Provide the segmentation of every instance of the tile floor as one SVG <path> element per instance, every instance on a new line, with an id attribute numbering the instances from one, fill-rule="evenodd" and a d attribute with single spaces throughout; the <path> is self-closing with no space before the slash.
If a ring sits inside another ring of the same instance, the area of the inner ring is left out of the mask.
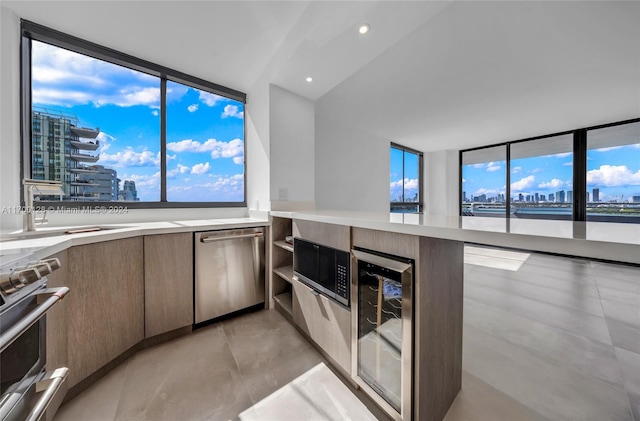
<path id="1" fill-rule="evenodd" d="M 446 417 L 445 421 L 582 420 L 640 420 L 640 268 L 536 254 L 514 254 L 468 246 L 466 250 L 464 305 L 463 388 Z M 276 311 L 261 311 L 212 325 L 184 337 L 140 352 L 60 409 L 55 421 L 104 420 L 306 420 L 363 420 L 384 418 L 375 408 L 366 408 L 326 366 L 321 356 Z"/>

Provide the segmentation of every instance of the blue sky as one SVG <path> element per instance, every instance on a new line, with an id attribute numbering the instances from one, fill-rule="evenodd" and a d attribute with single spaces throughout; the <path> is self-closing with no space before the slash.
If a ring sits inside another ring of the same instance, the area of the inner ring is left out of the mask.
<path id="1" fill-rule="evenodd" d="M 80 126 L 100 129 L 100 160 L 96 163 L 116 170 L 121 180 L 135 180 L 139 198 L 143 201 L 160 201 L 160 82 L 159 78 L 41 43 L 33 40 L 32 67 L 32 104 L 56 112 L 60 111 L 78 116 Z M 235 202 L 244 201 L 244 104 L 170 81 L 167 85 L 167 197 L 169 201 L 218 201 Z"/>
<path id="2" fill-rule="evenodd" d="M 637 143 L 630 145 L 588 151 L 587 172 L 587 186 L 590 194 L 594 188 L 600 188 L 600 201 L 618 200 L 626 202 L 633 195 L 640 195 L 640 138 Z M 557 154 L 546 156 L 511 160 L 511 196 L 517 198 L 519 193 L 528 194 L 544 194 L 547 198 L 550 193 L 554 194 L 558 191 L 572 191 L 572 154 Z M 463 189 L 468 197 L 486 194 L 488 198 L 500 193 L 505 194 L 506 167 L 505 161 L 463 166 Z"/>

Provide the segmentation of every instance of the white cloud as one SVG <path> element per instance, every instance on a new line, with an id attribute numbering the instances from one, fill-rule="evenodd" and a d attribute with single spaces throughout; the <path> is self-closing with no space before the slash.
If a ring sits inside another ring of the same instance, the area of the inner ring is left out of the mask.
<path id="1" fill-rule="evenodd" d="M 466 179 L 463 178 L 462 181 L 462 183 L 466 183 Z"/>
<path id="2" fill-rule="evenodd" d="M 640 185 L 640 170 L 634 173 L 625 166 L 617 166 L 603 165 L 598 169 L 591 170 L 587 172 L 587 184 L 608 187 L 612 187 L 632 185 Z"/>
<path id="3" fill-rule="evenodd" d="M 483 163 L 479 163 L 477 164 L 473 164 L 473 168 L 479 169 L 484 168 L 485 164 Z"/>
<path id="4" fill-rule="evenodd" d="M 191 113 L 192 113 L 198 110 L 199 106 L 198 104 L 192 104 L 187 107 L 187 110 Z"/>
<path id="5" fill-rule="evenodd" d="M 616 146 L 604 148 L 596 149 L 593 151 L 598 152 L 606 152 L 621 149 L 625 147 L 624 145 L 622 146 Z"/>
<path id="6" fill-rule="evenodd" d="M 193 174 L 203 174 L 209 171 L 210 167 L 209 161 L 205 163 L 201 163 L 194 165 L 191 169 L 190 173 Z"/>
<path id="7" fill-rule="evenodd" d="M 157 116 L 159 116 L 159 111 L 157 110 L 153 110 L 152 113 L 152 115 Z"/>
<path id="8" fill-rule="evenodd" d="M 401 187 L 404 185 L 405 190 L 410 189 L 417 189 L 419 185 L 419 183 L 418 179 L 413 179 L 405 178 L 404 180 L 400 180 L 393 182 L 390 183 L 390 188 L 396 188 Z"/>
<path id="9" fill-rule="evenodd" d="M 573 166 L 573 162 L 566 162 L 561 165 L 565 166 Z"/>
<path id="10" fill-rule="evenodd" d="M 203 143 L 190 139 L 186 139 L 178 142 L 171 142 L 167 144 L 167 149 L 174 152 L 210 152 L 211 157 L 212 159 L 223 158 L 234 158 L 234 163 L 241 164 L 244 162 L 244 145 L 243 141 L 239 139 L 235 139 L 228 142 L 219 141 L 215 139 L 209 139 Z"/>
<path id="11" fill-rule="evenodd" d="M 244 114 L 242 111 L 239 111 L 237 106 L 235 105 L 226 105 L 223 112 L 221 116 L 223 118 L 232 117 L 239 118 L 243 118 Z"/>
<path id="12" fill-rule="evenodd" d="M 516 174 L 522 171 L 522 167 L 520 166 L 515 166 L 517 167 L 512 168 L 512 173 L 515 174 Z"/>
<path id="13" fill-rule="evenodd" d="M 555 178 L 551 180 L 551 181 L 538 184 L 539 189 L 540 188 L 547 189 L 551 188 L 552 189 L 557 189 L 562 188 L 566 186 L 566 183 L 563 181 Z"/>
<path id="14" fill-rule="evenodd" d="M 177 167 L 172 170 L 167 171 L 167 177 L 169 178 L 173 178 L 177 176 L 179 174 L 184 174 L 190 172 L 190 168 L 181 164 L 178 164 Z"/>
<path id="15" fill-rule="evenodd" d="M 512 183 L 511 184 L 511 191 L 513 192 L 517 192 L 524 191 L 530 188 L 534 185 L 535 180 L 535 176 L 531 175 Z"/>
<path id="16" fill-rule="evenodd" d="M 494 196 L 499 194 L 503 194 L 504 192 L 503 190 L 493 189 L 480 188 L 473 193 L 474 196 L 478 196 L 483 194 L 491 196 L 492 195 Z"/>
<path id="17" fill-rule="evenodd" d="M 113 105 L 124 107 L 140 105 L 158 108 L 160 96 L 159 78 L 46 44 L 33 41 L 32 69 L 33 91 L 32 99 L 34 104 L 41 104 L 65 106 L 71 106 L 81 104 L 92 104 L 96 106 Z"/>
<path id="18" fill-rule="evenodd" d="M 552 155 L 550 155 L 550 157 L 563 158 L 568 157 L 572 155 L 572 152 L 568 152 L 566 153 L 560 153 Z"/>
<path id="19" fill-rule="evenodd" d="M 124 151 L 120 151 L 113 154 L 103 153 L 100 154 L 100 158 L 98 162 L 101 164 L 109 164 L 118 167 L 145 166 L 160 166 L 160 153 L 155 153 L 146 149 L 140 152 L 134 151 L 132 147 L 128 146 Z"/>
<path id="20" fill-rule="evenodd" d="M 529 172 L 532 174 L 538 173 L 543 171 L 544 170 L 540 168 L 536 168 L 532 170 Z"/>
<path id="21" fill-rule="evenodd" d="M 200 91 L 199 98 L 199 100 L 210 107 L 214 106 L 217 102 L 222 101 L 227 99 L 218 95 L 202 91 Z"/>
<path id="22" fill-rule="evenodd" d="M 99 153 L 102 154 L 106 152 L 110 147 L 112 143 L 116 141 L 116 138 L 104 132 L 100 132 L 95 139 L 99 141 L 100 148 L 99 146 Z"/>
<path id="23" fill-rule="evenodd" d="M 493 172 L 497 171 L 501 169 L 501 166 L 497 165 L 493 163 L 489 163 L 486 170 L 488 172 Z"/>

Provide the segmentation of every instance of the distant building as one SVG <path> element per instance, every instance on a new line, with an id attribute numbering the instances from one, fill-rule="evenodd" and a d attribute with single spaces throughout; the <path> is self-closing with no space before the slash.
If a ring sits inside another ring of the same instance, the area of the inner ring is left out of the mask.
<path id="1" fill-rule="evenodd" d="M 462 196 L 463 197 L 463 201 L 466 202 L 467 200 L 466 192 L 464 190 Z"/>
<path id="2" fill-rule="evenodd" d="M 590 194 L 587 190 L 586 194 L 585 199 L 586 197 L 586 202 L 589 203 L 590 201 Z"/>
<path id="3" fill-rule="evenodd" d="M 550 194 L 549 195 L 549 202 L 553 202 L 555 201 L 555 197 L 553 193 L 552 193 Z"/>
<path id="4" fill-rule="evenodd" d="M 540 200 L 541 202 L 545 202 L 546 200 L 546 196 L 544 195 L 540 195 Z"/>
<path id="5" fill-rule="evenodd" d="M 523 202 L 524 198 L 523 194 L 521 192 L 518 196 L 518 198 L 519 202 Z"/>
<path id="6" fill-rule="evenodd" d="M 119 191 L 118 196 L 118 201 L 129 201 L 127 202 L 135 201 L 139 201 L 135 184 L 135 181 L 131 180 L 125 180 L 124 182 L 123 189 Z"/>
<path id="7" fill-rule="evenodd" d="M 594 188 L 593 190 L 593 194 L 592 196 L 593 202 L 598 202 L 600 201 L 599 194 L 599 188 Z"/>
<path id="8" fill-rule="evenodd" d="M 45 109 L 34 108 L 32 112 L 32 128 L 31 150 L 32 154 L 31 169 L 31 178 L 39 180 L 61 181 L 65 195 L 64 200 L 105 200 L 98 195 L 89 195 L 87 188 L 89 184 L 96 184 L 91 177 L 97 173 L 85 164 L 94 163 L 99 160 L 99 155 L 93 152 L 99 148 L 99 141 L 95 140 L 99 133 L 99 128 L 94 129 L 78 127 L 78 117 L 60 112 L 50 112 Z"/>
<path id="9" fill-rule="evenodd" d="M 109 201 L 115 201 L 118 197 L 118 184 L 117 171 L 100 165 L 86 166 L 82 175 L 77 177 L 72 183 L 76 188 L 76 195 L 71 197 L 78 199 L 86 200 Z"/>
<path id="10" fill-rule="evenodd" d="M 539 202 L 539 195 L 536 191 L 534 200 L 536 203 Z"/>
<path id="11" fill-rule="evenodd" d="M 632 196 L 632 200 L 630 200 L 634 203 L 640 203 L 640 196 Z"/>
<path id="12" fill-rule="evenodd" d="M 572 203 L 573 203 L 573 196 L 572 191 L 567 191 L 567 202 Z"/>
<path id="13" fill-rule="evenodd" d="M 556 193 L 556 203 L 565 203 L 565 191 L 559 191 L 557 192 Z"/>

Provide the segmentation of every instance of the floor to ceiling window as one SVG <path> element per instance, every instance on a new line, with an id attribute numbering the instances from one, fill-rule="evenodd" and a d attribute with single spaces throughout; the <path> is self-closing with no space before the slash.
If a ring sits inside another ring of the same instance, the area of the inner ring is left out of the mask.
<path id="1" fill-rule="evenodd" d="M 423 208 L 422 190 L 423 158 L 422 153 L 406 147 L 395 144 L 391 144 L 390 155 L 390 208 L 391 212 L 421 212 Z"/>
<path id="2" fill-rule="evenodd" d="M 562 133 L 466 150 L 460 152 L 460 170 L 461 216 L 495 216 L 524 219 L 549 219 L 630 223 L 640 223 L 640 118 L 591 128 L 579 129 Z"/>
<path id="3" fill-rule="evenodd" d="M 640 122 L 587 131 L 587 214 L 587 220 L 598 221 L 625 222 L 631 220 L 640 224 Z"/>
<path id="4" fill-rule="evenodd" d="M 506 155 L 506 147 L 502 145 L 493 147 L 467 151 L 462 155 L 461 182 L 462 189 L 461 194 L 461 215 L 468 216 L 506 217 L 506 188 L 507 178 Z"/>

